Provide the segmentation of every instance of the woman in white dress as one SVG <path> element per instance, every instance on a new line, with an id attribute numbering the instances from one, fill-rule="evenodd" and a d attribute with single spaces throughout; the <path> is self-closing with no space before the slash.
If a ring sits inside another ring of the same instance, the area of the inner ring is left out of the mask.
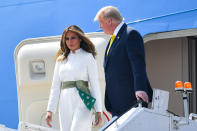
<path id="1" fill-rule="evenodd" d="M 46 121 L 49 126 L 52 127 L 50 123 L 52 120 L 52 114 L 54 114 L 59 104 L 59 111 L 60 131 L 91 131 L 92 127 L 92 110 L 95 110 L 97 117 L 96 126 L 100 125 L 102 121 L 101 116 L 102 109 L 101 94 L 99 85 L 98 76 L 97 64 L 95 58 L 96 53 L 95 48 L 91 41 L 85 36 L 83 32 L 78 26 L 72 25 L 65 29 L 62 35 L 60 45 L 61 49 L 57 52 L 57 57 L 51 89 L 47 110 Z"/>

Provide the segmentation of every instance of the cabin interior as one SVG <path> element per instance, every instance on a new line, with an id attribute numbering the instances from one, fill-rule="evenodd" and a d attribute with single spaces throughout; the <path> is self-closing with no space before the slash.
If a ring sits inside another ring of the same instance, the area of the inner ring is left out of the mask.
<path id="1" fill-rule="evenodd" d="M 174 89 L 175 87 L 175 82 L 178 80 L 185 82 L 189 80 L 192 84 L 193 91 L 192 94 L 189 94 L 189 113 L 197 113 L 197 90 L 196 85 L 197 79 L 196 75 L 197 67 L 197 30 L 193 29 L 194 30 L 188 30 L 176 31 L 160 33 L 151 34 L 144 37 L 146 58 L 147 71 L 149 78 L 151 84 L 153 88 L 156 88 L 164 90 L 169 91 L 169 106 L 168 110 L 173 113 L 180 116 L 184 116 L 183 104 L 182 93 L 176 93 Z"/>

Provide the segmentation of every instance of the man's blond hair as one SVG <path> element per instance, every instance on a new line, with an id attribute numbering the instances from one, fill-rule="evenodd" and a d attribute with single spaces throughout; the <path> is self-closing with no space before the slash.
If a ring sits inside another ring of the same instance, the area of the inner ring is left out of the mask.
<path id="1" fill-rule="evenodd" d="M 94 21 L 96 21 L 100 19 L 105 20 L 108 18 L 112 18 L 115 23 L 119 23 L 123 21 L 123 17 L 121 15 L 119 11 L 116 7 L 111 6 L 108 6 L 101 8 L 97 13 L 94 19 Z"/>

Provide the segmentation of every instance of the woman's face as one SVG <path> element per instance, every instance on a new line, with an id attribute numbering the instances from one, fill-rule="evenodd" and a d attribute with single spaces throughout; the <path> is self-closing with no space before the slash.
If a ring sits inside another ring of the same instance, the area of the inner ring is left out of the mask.
<path id="1" fill-rule="evenodd" d="M 68 31 L 66 35 L 66 44 L 69 49 L 74 53 L 76 52 L 74 51 L 80 48 L 80 44 L 81 40 L 77 34 L 71 31 Z"/>

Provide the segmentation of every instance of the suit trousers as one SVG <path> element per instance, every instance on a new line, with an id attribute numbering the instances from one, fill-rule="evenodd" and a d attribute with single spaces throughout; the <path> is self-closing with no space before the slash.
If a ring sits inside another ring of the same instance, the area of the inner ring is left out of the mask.
<path id="1" fill-rule="evenodd" d="M 65 89 L 61 90 L 60 96 L 59 107 L 59 115 L 60 127 L 60 131 L 91 131 L 92 127 L 92 111 L 88 110 L 87 108 L 81 99 L 76 88 L 67 88 L 69 89 Z"/>

